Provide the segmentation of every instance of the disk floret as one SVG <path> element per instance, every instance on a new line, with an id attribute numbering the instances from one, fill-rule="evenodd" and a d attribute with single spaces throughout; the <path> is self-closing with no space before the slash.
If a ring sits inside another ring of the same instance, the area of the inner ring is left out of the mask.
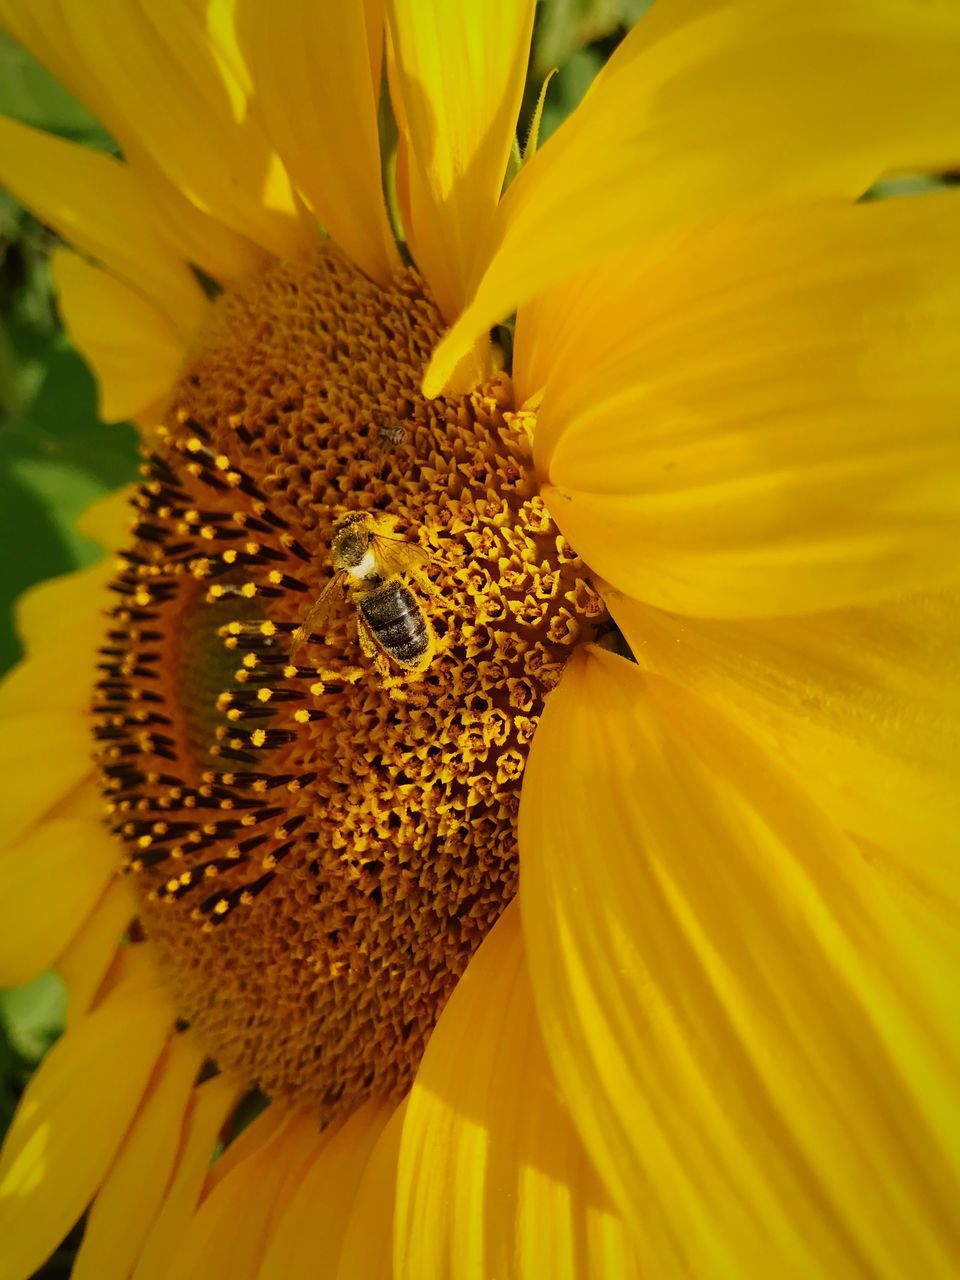
<path id="1" fill-rule="evenodd" d="M 325 1120 L 373 1095 L 406 1087 L 440 1009 L 475 949 L 517 889 L 516 820 L 524 762 L 543 702 L 575 643 L 592 638 L 603 619 L 603 606 L 582 565 L 557 532 L 537 491 L 531 463 L 532 417 L 516 410 L 506 375 L 467 396 L 426 401 L 418 387 L 443 323 L 410 270 L 382 291 L 329 248 L 305 264 L 282 263 L 222 297 L 184 372 L 134 500 L 137 520 L 114 586 L 119 596 L 104 648 L 96 711 L 100 758 L 111 821 L 140 894 L 140 922 L 168 976 L 180 1010 L 215 1058 L 272 1094 L 310 1102 Z M 324 616 L 322 634 L 294 647 L 291 640 L 333 571 L 330 548 L 336 522 L 355 511 L 422 550 L 425 579 L 406 583 L 429 626 L 433 648 L 423 669 L 383 671 L 360 646 L 355 606 L 347 595 Z"/>

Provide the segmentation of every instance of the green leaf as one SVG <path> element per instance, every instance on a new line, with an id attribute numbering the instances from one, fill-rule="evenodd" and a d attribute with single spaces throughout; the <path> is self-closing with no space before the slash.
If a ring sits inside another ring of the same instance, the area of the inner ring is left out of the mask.
<path id="1" fill-rule="evenodd" d="M 73 567 L 82 567 L 93 563 L 103 555 L 102 547 L 75 529 L 76 518 L 94 501 L 107 491 L 108 486 L 89 473 L 72 466 L 49 460 L 22 458 L 11 461 L 11 472 L 14 478 L 45 505 L 60 535 Z"/>
<path id="2" fill-rule="evenodd" d="M 43 579 L 60 575 L 75 567 L 76 562 L 54 516 L 40 498 L 0 458 L 0 543 L 5 549 L 0 561 L 0 673 L 6 670 L 21 656 L 22 648 L 13 625 L 13 602 L 26 588 Z"/>
<path id="3" fill-rule="evenodd" d="M 87 364 L 63 335 L 58 335 L 45 354 L 45 376 L 26 414 L 27 428 L 34 436 L 39 454 L 47 460 L 78 468 L 99 484 L 99 492 L 118 487 L 136 478 L 139 461 L 137 432 L 130 424 L 105 425 L 98 418 L 96 410 L 96 384 Z"/>
<path id="4" fill-rule="evenodd" d="M 7 34 L 0 31 L 0 112 L 26 123 L 103 150 L 116 151 L 116 144 L 90 113 L 39 63 Z"/>
<path id="5" fill-rule="evenodd" d="M 562 68 L 577 52 L 594 43 L 622 34 L 632 26 L 650 6 L 653 0 L 543 0 L 539 8 L 534 43 L 534 73 L 541 79 L 554 67 Z"/>
<path id="6" fill-rule="evenodd" d="M 66 1002 L 66 989 L 61 979 L 53 971 L 48 971 L 31 983 L 8 991 L 0 992 L 0 1019 L 9 1045 L 27 1064 L 36 1064 L 63 1030 Z"/>
<path id="7" fill-rule="evenodd" d="M 548 87 L 540 124 L 539 137 L 541 146 L 573 111 L 582 99 L 603 63 L 602 55 L 591 49 L 586 48 L 576 51 L 561 68 Z"/>

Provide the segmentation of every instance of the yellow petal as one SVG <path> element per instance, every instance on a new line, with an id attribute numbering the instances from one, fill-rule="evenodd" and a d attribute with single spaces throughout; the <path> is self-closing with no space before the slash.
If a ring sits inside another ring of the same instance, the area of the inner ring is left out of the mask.
<path id="1" fill-rule="evenodd" d="M 81 718 L 50 710 L 10 718 L 4 721 L 0 735 L 0 805 L 3 811 L 3 849 L 9 850 L 92 773 L 90 726 Z"/>
<path id="2" fill-rule="evenodd" d="M 129 485 L 113 491 L 97 499 L 84 509 L 78 517 L 76 523 L 79 530 L 107 550 L 113 551 L 124 542 L 136 522 L 132 501 L 136 487 Z"/>
<path id="3" fill-rule="evenodd" d="M 93 566 L 46 580 L 31 587 L 20 596 L 15 605 L 16 627 L 19 636 L 31 656 L 49 649 L 57 649 L 61 646 L 64 617 L 70 617 L 72 632 L 78 624 L 84 632 L 83 652 L 87 651 L 93 640 L 95 628 L 101 638 L 106 625 L 103 615 L 104 604 L 109 598 L 105 587 L 114 570 L 111 561 L 105 560 Z M 130 524 L 130 507 L 124 503 L 127 514 L 126 525 Z M 90 534 L 90 524 L 84 524 L 84 532 Z"/>
<path id="4" fill-rule="evenodd" d="M 163 1198 L 176 1159 L 183 1121 L 204 1053 L 187 1034 L 174 1037 L 156 1067 L 133 1124 L 99 1190 L 87 1218 L 83 1239 L 71 1273 L 71 1280 L 127 1280 Z"/>
<path id="5" fill-rule="evenodd" d="M 225 1151 L 220 1154 L 208 1173 L 203 1186 L 201 1202 L 205 1201 L 221 1182 L 238 1166 L 252 1160 L 261 1149 L 271 1143 L 288 1120 L 290 1114 L 281 1106 L 268 1106 L 243 1128 L 239 1135 L 231 1140 Z"/>
<path id="6" fill-rule="evenodd" d="M 42 221 L 49 224 L 77 249 L 89 255 L 160 310 L 184 339 L 191 338 L 209 306 L 192 272 L 170 250 L 159 230 L 146 193 L 128 166 L 113 158 L 0 117 L 0 177 L 9 190 Z"/>
<path id="7" fill-rule="evenodd" d="M 57 960 L 55 966 L 68 988 L 67 1025 L 72 1026 L 87 1013 L 94 1002 L 123 936 L 136 913 L 137 903 L 127 880 L 112 879 L 101 897 Z"/>
<path id="8" fill-rule="evenodd" d="M 170 1030 L 169 1008 L 141 986 L 132 991 L 122 991 L 61 1038 L 46 1057 L 23 1095 L 0 1154 L 0 1280 L 26 1280 L 62 1240 L 94 1195 L 124 1138 Z"/>
<path id="9" fill-rule="evenodd" d="M 437 394 L 476 336 L 554 282 L 624 246 L 729 209 L 798 198 L 859 195 L 890 169 L 950 168 L 960 155 L 960 11 L 950 2 L 919 5 L 912 0 L 812 0 L 756 0 L 700 5 L 658 2 L 626 38 L 578 109 L 512 184 L 496 213 L 485 271 L 465 312 L 438 350 L 425 381 L 428 395 Z"/>
<path id="10" fill-rule="evenodd" d="M 313 243 L 313 234 L 299 218 L 288 178 L 268 144 L 239 73 L 235 49 L 229 46 L 229 24 L 218 21 L 223 5 L 201 6 L 178 0 L 159 6 L 147 0 L 99 0 L 94 7 L 81 0 L 61 0 L 66 28 L 88 74 L 108 90 L 111 117 L 121 120 L 121 143 L 129 136 L 198 208 L 252 241 L 279 255 L 293 254 Z"/>
<path id="11" fill-rule="evenodd" d="M 319 1273 L 319 1260 L 323 1259 L 323 1275 L 336 1275 L 341 1245 L 358 1190 L 374 1147 L 395 1109 L 393 1103 L 368 1103 L 357 1110 L 340 1126 L 323 1134 L 315 1157 L 291 1192 L 289 1200 L 279 1212 L 257 1280 L 315 1280 Z M 383 1233 L 389 1237 L 388 1225 Z"/>
<path id="12" fill-rule="evenodd" d="M 517 908 L 513 903 L 483 943 L 444 1010 L 428 1046 L 411 1091 L 400 1150 L 395 1237 L 396 1276 L 401 1280 L 432 1276 L 520 1278 L 638 1276 L 630 1240 L 590 1164 L 558 1092 L 537 1027 Z"/>
<path id="13" fill-rule="evenodd" d="M 181 1280 L 253 1280 L 257 1276 L 270 1231 L 276 1203 L 283 1184 L 303 1170 L 319 1142 L 319 1128 L 312 1115 L 295 1115 L 281 1125 L 273 1137 L 246 1160 L 239 1162 L 210 1192 L 189 1222 L 174 1254 L 170 1274 Z"/>
<path id="14" fill-rule="evenodd" d="M 108 87 L 101 82 L 82 57 L 57 0 L 50 0 L 40 8 L 27 0 L 0 0 L 0 23 L 82 102 L 119 141 L 127 164 L 155 211 L 157 227 L 165 243 L 183 260 L 197 265 L 213 278 L 225 283 L 235 280 L 264 261 L 264 249 L 199 209 L 165 176 L 146 147 L 139 142 L 123 111 L 112 102 Z"/>
<path id="15" fill-rule="evenodd" d="M 960 808 L 960 596 L 955 592 L 896 600 L 883 606 L 837 611 L 804 617 L 730 622 L 679 618 L 614 595 L 607 600 L 641 665 L 691 689 L 763 740 L 838 824 L 881 853 L 900 874 L 927 897 L 960 906 L 960 861 L 957 857 Z"/>
<path id="16" fill-rule="evenodd" d="M 153 204 L 165 238 L 175 252 L 219 283 L 226 286 L 261 268 L 270 258 L 269 251 L 198 207 L 161 170 L 147 151 L 133 142 L 125 153 L 128 163 Z"/>
<path id="17" fill-rule="evenodd" d="M 380 82 L 371 80 L 371 54 L 364 6 L 348 0 L 331 0 L 321 5 L 276 6 L 261 0 L 241 0 L 238 19 L 257 91 L 259 108 L 270 138 L 303 199 L 334 240 L 369 276 L 385 284 L 401 264 L 386 214 L 382 190 L 377 115 Z M 382 43 L 382 14 L 367 6 L 379 32 L 377 47 Z"/>
<path id="18" fill-rule="evenodd" d="M 935 972 L 929 945 L 918 955 L 906 946 L 900 900 L 773 759 L 694 697 L 611 654 L 592 649 L 573 657 L 547 705 L 527 764 L 520 818 L 521 904 L 535 1000 L 551 1059 L 584 1141 L 632 1227 L 650 1274 L 901 1279 L 956 1274 L 960 1243 L 955 1214 L 960 1156 L 956 982 Z M 952 1026 L 929 1016 L 940 999 L 928 989 L 937 982 L 951 985 Z"/>
<path id="19" fill-rule="evenodd" d="M 102 644 L 105 625 L 102 610 L 108 601 L 106 586 L 116 571 L 111 561 L 103 561 L 95 566 L 43 582 L 27 591 L 16 603 L 16 628 L 29 653 L 0 682 L 0 714 L 4 718 L 36 711 L 84 712 L 90 706 L 96 650 Z M 64 618 L 70 619 L 69 629 L 64 626 Z"/>
<path id="20" fill-rule="evenodd" d="M 953 193 L 869 204 L 818 206 L 782 215 L 732 218 L 598 270 L 557 327 L 538 423 L 535 457 L 545 500 L 564 534 L 599 575 L 627 594 L 680 613 L 719 617 L 803 613 L 878 600 L 957 578 L 960 534 L 960 370 L 954 345 L 960 314 L 960 198 Z"/>
<path id="21" fill-rule="evenodd" d="M 370 1156 L 345 1227 L 336 1274 L 337 1280 L 368 1280 L 393 1277 L 393 1230 L 398 1161 L 402 1129 L 407 1103 L 406 1097 L 398 1105 L 383 1129 Z"/>
<path id="22" fill-rule="evenodd" d="M 104 826 L 96 820 L 52 818 L 26 834 L 15 846 L 0 851 L 0 987 L 26 984 L 50 967 L 80 929 L 85 915 L 92 909 L 118 865 L 118 848 Z"/>
<path id="23" fill-rule="evenodd" d="M 484 245 L 493 221 L 515 131 L 528 60 L 534 8 L 533 0 L 469 0 L 456 4 L 424 5 L 417 0 L 390 0 L 388 16 L 396 62 L 396 83 L 402 100 L 397 119 L 406 127 L 409 159 L 411 238 L 418 251 L 417 263 L 448 322 L 454 320 L 472 290 L 483 261 Z"/>
<path id="24" fill-rule="evenodd" d="M 109 422 L 125 420 L 168 396 L 177 377 L 184 354 L 183 345 L 164 316 L 132 290 L 69 251 L 58 250 L 50 257 L 61 313 L 69 335 L 90 364 L 98 380 L 100 417 Z"/>
<path id="25" fill-rule="evenodd" d="M 148 1236 L 133 1274 L 133 1280 L 172 1280 L 171 1260 L 198 1200 L 205 1176 L 211 1162 L 219 1134 L 242 1089 L 234 1079 L 226 1075 L 218 1075 L 195 1089 L 183 1125 L 175 1170 L 158 1216 Z"/>

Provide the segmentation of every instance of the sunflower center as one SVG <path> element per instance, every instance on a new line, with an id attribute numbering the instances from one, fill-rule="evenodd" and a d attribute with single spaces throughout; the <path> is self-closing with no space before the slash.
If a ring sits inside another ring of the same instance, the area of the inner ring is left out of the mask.
<path id="1" fill-rule="evenodd" d="M 405 1089 L 452 985 L 517 888 L 517 808 L 525 758 L 544 700 L 576 642 L 593 637 L 604 611 L 582 565 L 556 531 L 538 495 L 531 467 L 529 415 L 515 411 L 507 376 L 465 397 L 425 401 L 418 386 L 442 324 L 416 273 L 405 271 L 383 290 L 326 247 L 307 262 L 278 264 L 221 297 L 185 370 L 138 496 L 135 537 L 115 586 L 121 597 L 107 643 L 97 710 L 103 774 L 112 817 L 141 895 L 140 925 L 156 949 L 180 1010 L 215 1058 L 270 1094 L 310 1103 L 326 1120 L 371 1096 Z M 310 638 L 291 647 L 292 637 L 334 572 L 330 542 L 346 514 L 369 515 L 364 526 L 421 550 L 416 573 L 365 562 L 372 579 L 343 574 Z M 399 663 L 384 622 L 361 603 L 371 584 L 402 586 L 402 624 L 425 627 L 430 649 L 420 669 Z"/>

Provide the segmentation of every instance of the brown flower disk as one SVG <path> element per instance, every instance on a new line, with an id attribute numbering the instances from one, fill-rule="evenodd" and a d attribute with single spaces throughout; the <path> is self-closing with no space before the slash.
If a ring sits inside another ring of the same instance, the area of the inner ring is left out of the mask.
<path id="1" fill-rule="evenodd" d="M 141 892 L 141 927 L 156 947 L 179 1009 L 215 1059 L 274 1096 L 309 1102 L 324 1121 L 374 1095 L 407 1087 L 437 1016 L 472 954 L 517 890 L 517 806 L 525 759 L 544 702 L 575 642 L 592 637 L 603 616 L 602 603 L 538 497 L 531 466 L 529 413 L 515 412 L 507 376 L 465 397 L 426 401 L 418 386 L 443 324 L 414 271 L 404 271 L 383 291 L 327 247 L 306 263 L 279 263 L 221 297 L 185 370 L 138 496 L 135 536 L 115 586 L 121 597 L 105 647 L 96 716 L 110 814 Z M 290 661 L 290 636 L 331 574 L 329 543 L 335 518 L 357 509 L 375 513 L 382 527 L 429 550 L 431 585 L 408 581 L 435 634 L 438 652 L 424 673 L 382 676 L 359 649 L 355 602 L 339 592 L 317 639 Z"/>

